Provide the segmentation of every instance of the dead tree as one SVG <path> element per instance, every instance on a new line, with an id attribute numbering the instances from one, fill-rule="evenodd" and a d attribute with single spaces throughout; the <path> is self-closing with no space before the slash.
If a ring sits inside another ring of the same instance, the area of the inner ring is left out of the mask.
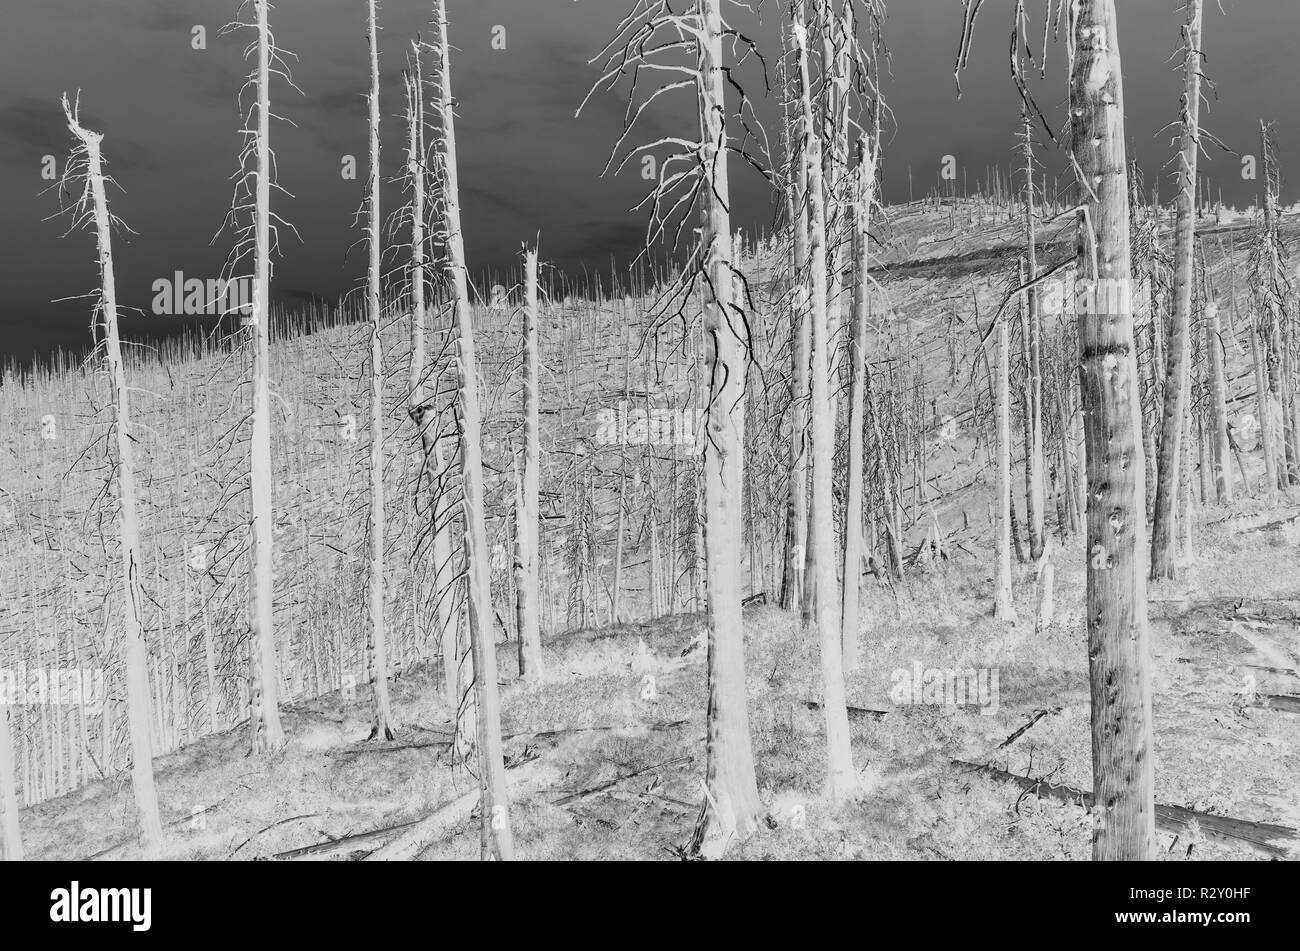
<path id="1" fill-rule="evenodd" d="M 1099 860 L 1151 859 L 1154 847 L 1153 748 L 1147 610 L 1144 461 L 1131 295 L 1128 170 L 1125 152 L 1123 79 L 1114 0 L 1078 0 L 1061 11 L 1068 15 L 1070 155 L 1079 188 L 1077 258 L 1081 300 L 1077 300 L 1081 398 L 1086 450 L 1087 512 L 1086 550 L 1088 561 L 1085 601 L 1091 693 L 1094 790 L 1100 807 L 1093 835 L 1093 858 Z M 1017 1 L 1011 69 L 1027 105 L 1032 105 L 1019 70 L 1019 46 L 1028 43 L 1022 3 Z M 958 75 L 969 57 L 973 27 L 982 0 L 964 0 L 965 13 L 956 69 Z"/>
<path id="2" fill-rule="evenodd" d="M 539 682 L 544 675 L 540 635 L 539 542 L 540 431 L 539 422 L 538 258 L 537 248 L 525 250 L 525 287 L 523 339 L 523 413 L 524 431 L 523 470 L 520 476 L 516 514 L 516 537 L 515 570 L 517 594 L 517 629 L 520 677 Z M 615 578 L 615 596 L 617 600 L 620 579 Z M 622 538 L 620 529 L 618 553 L 622 553 Z M 617 624 L 617 607 L 613 620 Z"/>
<path id="3" fill-rule="evenodd" d="M 70 104 L 65 93 L 61 101 L 69 129 L 78 143 L 65 170 L 64 184 L 79 183 L 83 189 L 73 209 L 72 228 L 94 225 L 101 282 L 98 306 L 97 346 L 101 345 L 112 393 L 120 579 L 122 587 L 123 654 L 132 758 L 132 784 L 145 855 L 156 855 L 165 843 L 153 771 L 152 704 L 143 616 L 145 598 L 141 578 L 142 563 L 137 501 L 137 489 L 129 394 L 121 353 L 111 231 L 116 218 L 109 213 L 101 154 L 102 133 L 81 127 L 78 104 Z"/>
<path id="4" fill-rule="evenodd" d="M 1036 562 L 1041 558 L 1044 544 L 1044 469 L 1041 348 L 1041 318 L 1037 285 L 1036 223 L 1035 216 L 1033 130 L 1028 104 L 1022 104 L 1022 143 L 1025 176 L 1024 199 L 1026 242 L 1024 293 L 1026 380 L 1025 405 L 1027 410 L 1026 429 L 1026 514 L 1031 560 Z"/>
<path id="5" fill-rule="evenodd" d="M 457 410 L 460 445 L 468 617 L 474 683 L 481 806 L 481 852 L 483 859 L 504 860 L 513 858 L 513 838 L 510 823 L 500 722 L 500 705 L 491 596 L 490 554 L 486 539 L 482 461 L 482 414 L 478 389 L 478 374 L 459 199 L 455 124 L 445 0 L 434 0 L 435 62 L 442 199 L 446 278 L 451 290 L 456 334 L 455 361 L 459 383 Z"/>
<path id="6" fill-rule="evenodd" d="M 809 579 L 815 590 L 815 623 L 819 634 L 827 736 L 827 794 L 833 801 L 848 797 L 855 785 L 843 676 L 838 587 L 834 557 L 832 479 L 834 427 L 830 395 L 830 338 L 827 317 L 826 202 L 823 192 L 821 138 L 811 134 L 804 139 L 804 161 L 808 169 L 810 218 L 809 254 L 811 277 L 811 399 L 812 513 L 809 529 L 812 567 L 817 575 Z M 797 14 L 792 19 L 792 45 L 798 64 L 805 126 L 812 129 L 813 117 L 808 68 L 808 46 L 805 26 Z"/>
<path id="7" fill-rule="evenodd" d="M 0 702 L 0 860 L 11 861 L 23 861 L 24 855 L 19 818 L 19 808 L 16 790 L 14 753 L 8 703 Z"/>
<path id="8" fill-rule="evenodd" d="M 367 307 L 370 327 L 369 341 L 370 427 L 369 474 L 370 488 L 368 572 L 367 583 L 368 651 L 367 661 L 372 688 L 373 708 L 372 738 L 392 739 L 394 724 L 388 687 L 389 669 L 384 603 L 385 591 L 384 558 L 385 531 L 383 382 L 384 378 L 382 328 L 380 183 L 379 78 L 375 0 L 369 0 L 367 24 L 371 85 L 367 99 L 369 112 L 369 161 L 366 238 L 368 251 Z"/>
<path id="9" fill-rule="evenodd" d="M 996 493 L 997 505 L 995 557 L 997 561 L 995 584 L 994 617 L 1015 624 L 1016 616 L 1013 599 L 1011 562 L 1012 512 L 1009 394 L 1009 371 L 1010 357 L 1006 317 L 999 312 L 996 316 L 997 362 L 996 403 L 996 445 L 997 467 Z"/>
<path id="10" fill-rule="evenodd" d="M 604 69 L 588 97 L 631 76 L 625 122 L 605 170 L 618 169 L 644 153 L 667 146 L 673 153 L 658 164 L 658 176 L 643 204 L 651 207 L 644 246 L 648 249 L 665 238 L 676 248 L 693 209 L 699 208 L 700 241 L 676 280 L 661 294 L 651 321 L 654 328 L 675 319 L 690 327 L 700 317 L 704 338 L 703 371 L 708 381 L 708 401 L 703 442 L 704 578 L 707 595 L 709 692 L 705 800 L 688 850 L 717 856 L 734 840 L 756 831 L 763 808 L 759 801 L 749 734 L 741 605 L 742 471 L 745 379 L 750 353 L 748 293 L 732 251 L 728 157 L 735 151 L 757 164 L 744 150 L 752 135 L 736 141 L 727 126 L 733 112 L 743 130 L 754 113 L 738 81 L 738 67 L 757 52 L 748 39 L 728 25 L 721 15 L 722 0 L 694 0 L 685 13 L 675 13 L 668 0 L 638 0 L 601 55 Z M 645 109 L 657 98 L 675 90 L 694 91 L 700 131 L 697 140 L 668 136 L 639 146 L 629 142 Z M 650 75 L 671 77 L 645 93 L 638 80 Z M 726 99 L 727 86 L 738 91 L 741 102 L 729 114 Z M 695 57 L 691 66 L 672 58 L 678 52 Z M 724 44 L 731 45 L 731 63 L 724 59 Z M 702 313 L 688 313 L 698 300 Z"/>
<path id="11" fill-rule="evenodd" d="M 1093 832 L 1094 860 L 1151 859 L 1154 846 L 1154 803 L 1152 709 L 1147 630 L 1144 470 L 1135 344 L 1130 294 L 1129 218 L 1122 71 L 1114 0 L 1080 0 L 1071 10 L 1072 71 L 1070 88 L 1071 148 L 1083 197 L 1079 222 L 1078 265 L 1091 294 L 1078 320 L 1088 493 L 1086 609 L 1092 706 L 1094 789 L 1101 816 Z"/>
<path id="12" fill-rule="evenodd" d="M 1200 145 L 1199 110 L 1200 101 L 1202 0 L 1187 0 L 1187 21 L 1183 31 L 1184 81 L 1180 121 L 1182 138 L 1179 159 L 1173 297 L 1173 322 L 1169 342 L 1165 402 L 1157 468 L 1157 489 L 1152 536 L 1150 573 L 1153 580 L 1177 577 L 1175 500 L 1178 489 L 1190 385 L 1188 366 L 1193 286 L 1197 174 Z"/>

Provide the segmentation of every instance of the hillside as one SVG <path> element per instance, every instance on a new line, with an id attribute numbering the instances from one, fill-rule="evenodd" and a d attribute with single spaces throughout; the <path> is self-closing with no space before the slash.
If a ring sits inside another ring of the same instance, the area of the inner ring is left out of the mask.
<path id="1" fill-rule="evenodd" d="M 745 629 L 751 727 L 760 791 L 775 827 L 738 847 L 736 858 L 1086 858 L 1090 818 L 1077 805 L 1033 797 L 972 763 L 1090 791 L 1089 702 L 1076 404 L 1063 372 L 1045 382 L 1055 615 L 1039 623 L 1036 566 L 1017 565 L 1016 626 L 992 620 L 991 404 L 983 334 L 1013 288 L 1022 222 L 1004 209 L 966 201 L 886 208 L 881 218 L 869 366 L 888 448 L 867 461 L 897 474 L 909 566 L 902 583 L 864 575 L 861 667 L 846 680 L 862 796 L 837 810 L 821 801 L 820 672 L 815 638 L 779 606 L 786 487 L 788 302 L 773 262 L 785 249 L 758 241 L 745 261 L 754 309 L 746 452 Z M 476 857 L 475 777 L 450 757 L 455 711 L 444 702 L 434 589 L 459 568 L 432 565 L 426 516 L 413 505 L 418 459 L 403 390 L 409 344 L 403 301 L 393 301 L 386 330 L 389 613 L 395 650 L 398 740 L 370 743 L 364 649 L 365 327 L 339 322 L 273 344 L 277 626 L 290 747 L 267 762 L 248 760 L 241 463 L 248 400 L 244 357 L 217 347 L 138 360 L 131 373 L 138 417 L 149 649 L 161 754 L 155 764 L 173 854 L 187 858 L 338 858 L 405 847 L 432 858 Z M 652 292 L 608 300 L 554 295 L 542 310 L 543 638 L 549 677 L 540 686 L 517 683 L 509 552 L 519 409 L 519 323 L 513 304 L 475 310 L 487 419 L 488 519 L 515 841 L 522 858 L 672 858 L 688 837 L 702 800 L 706 698 L 696 511 L 702 341 L 698 322 L 654 321 Z M 16 708 L 23 837 L 31 858 L 134 857 L 117 628 L 103 567 L 114 541 L 104 521 L 103 380 L 72 370 L 3 384 L 4 426 L 0 668 L 103 668 L 107 700 L 99 716 L 62 706 Z M 1211 821 L 1207 816 L 1300 827 L 1294 712 L 1260 708 L 1263 696 L 1299 692 L 1300 570 L 1292 499 L 1274 513 L 1248 492 L 1235 505 L 1196 504 L 1196 535 L 1182 582 L 1152 590 L 1157 802 L 1202 814 L 1166 813 L 1160 841 L 1167 858 L 1275 856 L 1295 835 Z M 1230 315 L 1226 349 L 1234 417 L 1253 412 L 1245 227 L 1203 220 L 1207 286 Z M 924 669 L 983 676 L 971 703 L 910 702 L 900 690 Z M 1044 270 L 1073 255 L 1072 230 L 1063 224 L 1040 235 Z M 1069 312 L 1045 318 L 1045 346 L 1055 354 L 1074 348 Z M 1259 451 L 1243 445 L 1245 486 L 1260 482 Z M 444 431 L 452 432 L 451 378 L 443 377 Z M 418 821 L 450 805 L 436 837 Z"/>

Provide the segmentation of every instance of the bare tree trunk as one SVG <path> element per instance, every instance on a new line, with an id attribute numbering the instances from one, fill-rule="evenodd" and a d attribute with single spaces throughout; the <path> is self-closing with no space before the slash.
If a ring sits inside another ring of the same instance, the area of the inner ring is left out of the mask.
<path id="1" fill-rule="evenodd" d="M 833 801 L 845 798 L 854 790 L 856 778 L 853 766 L 843 676 L 839 613 L 836 609 L 837 581 L 833 557 L 834 541 L 832 478 L 834 420 L 831 416 L 829 342 L 826 300 L 825 197 L 823 193 L 820 137 L 808 134 L 805 138 L 805 164 L 808 168 L 811 221 L 809 246 L 812 293 L 810 313 L 812 345 L 810 373 L 813 480 L 812 511 L 817 514 L 810 524 L 810 538 L 815 570 L 816 624 L 819 634 L 827 734 L 827 794 Z M 805 126 L 812 129 L 812 106 L 808 76 L 806 30 L 797 16 L 792 25 L 795 51 L 799 61 Z"/>
<path id="2" fill-rule="evenodd" d="M 367 303 L 370 323 L 370 385 L 371 423 L 369 465 L 370 490 L 368 588 L 368 663 L 373 692 L 373 722 L 371 736 L 385 740 L 393 738 L 393 718 L 388 687 L 389 669 L 385 623 L 385 588 L 384 565 L 385 507 L 383 478 L 384 456 L 383 382 L 384 372 L 381 334 L 382 312 L 380 277 L 381 257 L 379 102 L 379 78 L 375 0 L 368 0 L 368 36 L 371 78 L 369 98 L 369 163 L 367 240 L 369 255 Z"/>
<path id="3" fill-rule="evenodd" d="M 1230 504 L 1233 500 L 1233 489 L 1226 403 L 1224 357 L 1220 334 L 1219 308 L 1217 303 L 1209 302 L 1206 306 L 1206 350 L 1209 379 L 1211 447 L 1217 499 L 1220 504 Z"/>
<path id="4" fill-rule="evenodd" d="M 1300 483 L 1300 449 L 1297 445 L 1289 322 L 1283 308 L 1284 287 L 1282 282 L 1277 210 L 1280 176 L 1276 163 L 1270 127 L 1261 121 L 1261 148 L 1265 179 L 1264 206 L 1267 275 L 1263 295 L 1269 318 L 1267 357 L 1272 407 L 1270 422 L 1274 421 L 1274 443 L 1279 465 L 1279 487 Z"/>
<path id="5" fill-rule="evenodd" d="M 421 43 L 412 42 L 411 110 L 408 137 L 408 172 L 412 189 L 412 253 L 410 282 L 412 307 L 408 411 L 420 435 L 422 457 L 420 482 L 430 495 L 429 519 L 433 533 L 432 548 L 435 626 L 442 666 L 444 700 L 457 722 L 461 698 L 467 684 L 460 684 L 460 655 L 458 649 L 458 626 L 451 535 L 454 505 L 447 481 L 447 466 L 437 432 L 437 410 L 427 393 L 426 321 L 425 286 L 427 265 L 425 219 L 428 173 L 424 128 L 423 78 L 420 59 Z"/>
<path id="6" fill-rule="evenodd" d="M 1262 325 L 1261 315 L 1257 315 L 1250 333 L 1255 377 L 1257 408 L 1260 429 L 1259 436 L 1265 467 L 1266 498 L 1275 500 L 1279 484 L 1279 477 L 1271 409 L 1270 393 L 1264 355 L 1266 330 Z"/>
<path id="7" fill-rule="evenodd" d="M 1013 599 L 1011 566 L 1012 508 L 1009 395 L 1009 377 L 1010 357 L 1007 325 L 1004 317 L 998 314 L 997 339 L 998 350 L 996 391 L 997 441 L 997 483 L 996 496 L 998 500 L 995 555 L 997 562 L 995 582 L 994 617 L 1014 624 L 1017 620 Z"/>
<path id="8" fill-rule="evenodd" d="M 538 374 L 539 370 L 537 252 L 535 248 L 525 252 L 524 363 L 523 370 L 524 461 L 520 496 L 516 519 L 516 561 L 517 613 L 520 677 L 539 682 L 544 676 L 540 635 L 538 555 L 539 541 L 539 423 Z"/>
<path id="9" fill-rule="evenodd" d="M 1187 21 L 1183 31 L 1184 49 L 1184 88 L 1181 111 L 1182 138 L 1179 164 L 1173 300 L 1173 322 L 1168 351 L 1168 368 L 1159 461 L 1157 467 L 1157 490 L 1151 548 L 1150 576 L 1152 580 L 1175 578 L 1177 573 L 1175 510 L 1190 381 L 1188 369 L 1195 241 L 1197 171 L 1199 154 L 1199 110 L 1200 100 L 1202 0 L 1187 0 Z"/>
<path id="10" fill-rule="evenodd" d="M 19 819 L 19 808 L 16 791 L 13 749 L 8 703 L 0 701 L 0 860 L 13 861 L 23 861 L 24 855 Z"/>
<path id="11" fill-rule="evenodd" d="M 506 860 L 513 858 L 513 840 L 509 817 L 500 722 L 500 706 L 490 584 L 490 554 L 487 548 L 484 515 L 484 497 L 480 441 L 482 432 L 476 359 L 458 192 L 458 172 L 445 0 L 434 0 L 433 9 L 437 35 L 440 123 L 446 229 L 448 278 L 453 292 L 457 333 L 456 354 L 460 381 L 458 406 L 461 449 L 469 626 L 477 711 L 477 738 L 481 791 L 481 851 L 483 859 Z"/>
<path id="12" fill-rule="evenodd" d="M 791 356 L 791 466 L 789 480 L 789 535 L 786 553 L 782 606 L 787 610 L 803 610 L 808 521 L 808 435 L 810 336 L 808 313 L 808 176 L 802 153 L 802 138 L 811 132 L 803 126 L 803 113 L 796 100 L 797 76 L 790 76 L 786 94 L 791 107 L 788 123 L 787 145 L 794 196 L 791 219 L 793 262 L 792 271 Z"/>
<path id="13" fill-rule="evenodd" d="M 129 393 L 121 357 L 111 236 L 111 222 L 105 190 L 100 148 L 103 134 L 83 128 L 65 95 L 62 103 L 69 127 L 85 151 L 87 184 L 96 231 L 101 284 L 100 310 L 105 358 L 113 392 L 120 563 L 123 601 L 123 652 L 132 758 L 132 785 L 146 857 L 152 857 L 162 849 L 164 840 L 152 765 L 151 695 L 148 668 L 148 653 L 143 630 L 143 592 L 140 575 L 141 563 L 134 453 L 130 429 Z"/>
<path id="14" fill-rule="evenodd" d="M 252 338 L 252 428 L 250 444 L 251 538 L 251 573 L 249 588 L 251 743 L 254 752 L 279 750 L 285 742 L 279 714 L 279 678 L 273 618 L 273 566 L 272 504 L 273 480 L 270 441 L 269 370 L 270 190 L 269 103 L 270 47 L 266 0 L 257 0 L 254 5 L 257 18 L 257 54 L 256 207 L 254 297 L 250 327 Z"/>
<path id="15" fill-rule="evenodd" d="M 726 82 L 719 0 L 699 0 L 697 69 L 704 183 L 701 217 L 701 260 L 710 286 L 704 304 L 705 359 L 709 382 L 709 403 L 704 444 L 704 535 L 709 635 L 708 650 L 708 732 L 706 782 L 707 798 L 691 847 L 711 855 L 719 854 L 733 837 L 743 837 L 755 831 L 762 808 L 758 795 L 749 730 L 741 601 L 740 558 L 742 531 L 742 432 L 747 354 L 735 330 L 727 141 L 724 123 Z"/>
<path id="16" fill-rule="evenodd" d="M 866 372 L 866 352 L 868 321 L 869 239 L 870 210 L 873 199 L 876 154 L 865 135 L 859 138 L 855 186 L 857 194 L 849 209 L 852 216 L 853 290 L 852 331 L 849 346 L 851 382 L 848 425 L 848 469 L 847 473 L 843 570 L 842 615 L 843 663 L 845 672 L 853 672 L 858 664 L 860 582 L 862 571 L 862 541 Z"/>
<path id="17" fill-rule="evenodd" d="M 1124 97 L 1114 0 L 1079 0 L 1072 11 L 1073 56 L 1070 101 L 1073 152 L 1087 201 L 1079 230 L 1079 267 L 1091 284 L 1094 304 L 1080 315 L 1081 387 L 1085 427 L 1088 494 L 1086 611 L 1091 685 L 1094 788 L 1099 816 L 1093 835 L 1094 860 L 1152 859 L 1154 843 L 1152 704 L 1148 668 L 1145 508 L 1136 357 L 1130 295 L 1129 213 L 1124 133 Z"/>
<path id="18" fill-rule="evenodd" d="M 1028 413 L 1026 450 L 1027 516 L 1031 560 L 1036 562 L 1041 558 L 1044 542 L 1044 488 L 1045 470 L 1044 459 L 1041 360 L 1041 325 L 1037 288 L 1030 286 L 1024 292 L 1027 361 L 1026 402 Z M 1035 206 L 1033 180 L 1034 165 L 1032 127 L 1028 108 L 1024 107 L 1022 116 L 1024 129 L 1022 134 L 1025 165 L 1024 201 L 1026 224 L 1026 248 L 1024 285 L 1037 279 Z"/>

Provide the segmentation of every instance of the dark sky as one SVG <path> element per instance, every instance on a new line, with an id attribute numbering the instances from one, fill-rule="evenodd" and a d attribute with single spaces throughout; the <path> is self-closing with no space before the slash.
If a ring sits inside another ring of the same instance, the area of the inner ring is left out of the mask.
<path id="1" fill-rule="evenodd" d="M 217 30 L 236 12 L 237 0 L 4 0 L 0 31 L 0 356 L 27 359 L 56 345 L 79 347 L 88 339 L 88 302 L 54 300 L 87 292 L 95 282 L 93 237 L 44 220 L 58 209 L 40 176 L 43 155 L 67 156 L 70 140 L 57 103 L 60 91 L 82 89 L 83 122 L 105 133 L 104 151 L 125 194 L 112 193 L 113 208 L 139 236 L 118 235 L 115 251 L 122 303 L 148 310 L 153 280 L 180 270 L 190 277 L 215 278 L 229 244 L 208 245 L 227 208 L 238 143 L 236 95 L 246 69 L 239 56 L 248 34 L 220 37 Z M 599 95 L 579 119 L 573 113 L 596 75 L 587 62 L 606 42 L 631 0 L 449 0 L 461 165 L 461 193 L 471 271 L 510 267 L 522 241 L 541 231 L 543 256 L 572 271 L 584 264 L 608 274 L 611 254 L 625 260 L 639 241 L 644 217 L 628 210 L 642 194 L 637 170 L 599 179 L 623 106 L 615 95 Z M 280 44 L 300 57 L 293 74 L 305 97 L 280 86 L 275 109 L 298 124 L 272 127 L 283 186 L 297 198 L 277 201 L 275 210 L 296 225 L 304 240 L 287 239 L 275 273 L 277 295 L 319 294 L 331 299 L 356 284 L 365 266 L 351 218 L 362 197 L 365 161 L 367 67 L 363 0 L 280 0 L 271 16 Z M 959 0 L 890 0 L 886 27 L 893 72 L 885 90 L 898 122 L 883 159 L 886 200 L 906 201 L 910 165 L 920 192 L 932 182 L 943 155 L 953 154 L 975 183 L 989 165 L 1008 162 L 1018 105 L 1007 69 L 1010 0 L 988 0 L 977 28 L 976 49 L 958 102 L 951 71 L 961 21 Z M 1218 86 L 1204 124 L 1239 152 L 1256 152 L 1258 119 L 1279 119 L 1283 163 L 1300 148 L 1296 126 L 1287 122 L 1300 72 L 1292 44 L 1300 31 L 1300 3 L 1290 0 L 1224 0 L 1225 15 L 1209 0 L 1205 28 L 1208 73 Z M 1180 77 L 1168 59 L 1180 36 L 1180 0 L 1119 0 L 1129 136 L 1148 177 L 1158 175 L 1172 152 L 1169 135 L 1158 131 L 1176 114 Z M 421 0 L 386 0 L 380 10 L 384 171 L 396 174 L 405 144 L 400 75 L 407 39 L 427 26 L 429 5 Z M 1236 158 L 1214 149 L 1203 168 L 1228 201 L 1248 205 L 1256 192 Z M 760 181 L 736 165 L 734 173 L 737 225 L 770 220 L 769 195 Z M 1044 106 L 1058 109 L 1066 83 L 1060 49 L 1036 95 Z M 677 115 L 689 119 L 693 102 L 684 97 L 645 126 L 648 133 L 672 131 Z M 775 54 L 774 0 L 764 0 L 764 25 L 736 14 Z M 160 331 L 175 317 L 129 320 L 128 333 Z M 339 161 L 348 152 L 360 159 L 359 180 L 342 180 Z M 207 51 L 190 48 L 194 25 L 207 27 Z M 495 25 L 506 27 L 506 50 L 490 48 Z M 400 194 L 394 186 L 384 196 L 390 211 Z"/>

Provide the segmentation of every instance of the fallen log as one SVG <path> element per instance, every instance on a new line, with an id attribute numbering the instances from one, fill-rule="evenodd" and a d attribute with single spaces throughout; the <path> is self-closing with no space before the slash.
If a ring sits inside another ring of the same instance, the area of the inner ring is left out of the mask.
<path id="1" fill-rule="evenodd" d="M 677 728 L 690 721 L 684 720 L 664 721 L 646 724 L 621 724 L 585 727 L 560 728 L 542 731 L 526 731 L 517 733 L 503 734 L 503 739 L 509 739 L 523 737 L 531 737 L 539 739 L 546 739 L 569 734 L 587 732 L 600 732 L 626 730 L 664 731 Z"/>
<path id="2" fill-rule="evenodd" d="M 272 860 L 292 860 L 303 856 L 327 854 L 344 848 L 349 845 L 395 833 L 415 825 L 420 820 L 412 820 L 403 823 L 343 836 L 323 842 L 301 847 L 272 855 Z"/>
<path id="3" fill-rule="evenodd" d="M 1295 714 L 1300 714 L 1300 696 L 1282 695 L 1273 694 L 1259 697 L 1249 705 L 1254 708 L 1269 709 Z"/>
<path id="4" fill-rule="evenodd" d="M 453 828 L 469 819 L 480 799 L 481 792 L 477 784 L 470 791 L 446 803 L 405 831 L 396 839 L 386 844 L 366 857 L 366 861 L 409 861 L 418 858 L 426 849 Z M 513 802 L 545 783 L 550 774 L 542 769 L 541 761 L 535 759 L 516 769 L 507 772 L 507 794 Z"/>
<path id="5" fill-rule="evenodd" d="M 864 708 L 852 706 L 847 706 L 846 709 L 850 717 L 854 717 L 876 719 L 883 719 L 888 715 L 888 711 L 877 710 L 869 708 Z M 806 699 L 805 704 L 809 710 L 822 710 L 822 705 L 818 702 Z"/>
<path id="6" fill-rule="evenodd" d="M 1183 835 L 1195 824 L 1207 838 L 1235 845 L 1245 845 L 1273 858 L 1295 858 L 1300 845 L 1300 833 L 1291 827 L 1203 813 L 1180 806 L 1155 804 L 1155 822 L 1158 830 Z M 1080 805 L 1090 811 L 1094 800 L 1093 794 L 1065 785 L 1058 785 L 1008 772 L 986 764 L 982 765 L 954 759 L 953 764 L 1018 786 L 1027 793 L 1072 805 Z"/>
<path id="7" fill-rule="evenodd" d="M 669 761 L 658 763 L 618 776 L 613 779 L 589 788 L 572 793 L 553 801 L 551 805 L 562 806 L 608 790 L 627 780 L 658 769 L 674 766 L 691 761 L 693 757 L 689 754 Z"/>
<path id="8" fill-rule="evenodd" d="M 454 744 L 450 741 L 403 743 L 379 745 L 362 745 L 344 749 L 327 751 L 327 755 L 335 757 L 349 757 L 369 754 L 433 748 L 449 748 Z"/>

